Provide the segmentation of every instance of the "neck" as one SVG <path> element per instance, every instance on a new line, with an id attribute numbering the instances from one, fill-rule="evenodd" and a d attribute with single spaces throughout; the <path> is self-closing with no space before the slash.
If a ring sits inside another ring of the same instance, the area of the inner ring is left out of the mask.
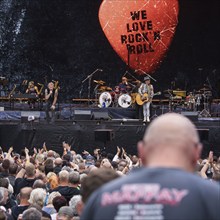
<path id="1" fill-rule="evenodd" d="M 27 179 L 35 179 L 35 176 L 27 176 Z"/>
<path id="2" fill-rule="evenodd" d="M 21 199 L 20 202 L 20 206 L 29 206 L 29 202 L 25 199 Z"/>
<path id="3" fill-rule="evenodd" d="M 69 183 L 69 186 L 75 188 L 79 187 L 78 186 L 78 184 L 75 184 Z"/>
<path id="4" fill-rule="evenodd" d="M 190 160 L 186 158 L 182 155 L 167 153 L 164 151 L 163 153 L 159 154 L 159 153 L 151 157 L 148 157 L 148 159 L 146 163 L 147 167 L 158 167 L 171 168 L 175 168 L 184 170 L 190 172 L 194 172 L 194 164 Z"/>
<path id="5" fill-rule="evenodd" d="M 60 181 L 59 186 L 68 186 L 69 185 L 68 182 L 61 182 Z"/>

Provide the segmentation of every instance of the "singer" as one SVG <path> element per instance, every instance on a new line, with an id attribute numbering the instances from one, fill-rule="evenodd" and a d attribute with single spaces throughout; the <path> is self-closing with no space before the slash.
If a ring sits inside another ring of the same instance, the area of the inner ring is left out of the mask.
<path id="1" fill-rule="evenodd" d="M 149 77 L 147 76 L 145 76 L 144 79 L 144 81 L 140 86 L 138 90 L 139 95 L 140 94 L 143 107 L 143 112 L 144 120 L 142 121 L 147 122 L 145 121 L 150 122 L 150 105 L 152 101 L 152 99 L 154 95 L 154 90 L 153 85 L 152 85 Z"/>
<path id="2" fill-rule="evenodd" d="M 50 122 L 51 119 L 51 122 L 54 122 L 55 116 L 55 111 L 58 95 L 58 88 L 55 89 L 54 84 L 55 83 L 52 82 L 48 83 L 48 88 L 46 89 L 45 90 L 46 109 L 46 118 L 47 122 Z"/>

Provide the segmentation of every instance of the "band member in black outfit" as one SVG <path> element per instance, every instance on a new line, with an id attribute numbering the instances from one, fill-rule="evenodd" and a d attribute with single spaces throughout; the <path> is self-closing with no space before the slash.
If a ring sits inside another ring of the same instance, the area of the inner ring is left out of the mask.
<path id="1" fill-rule="evenodd" d="M 55 89 L 54 84 L 55 83 L 52 82 L 48 83 L 48 88 L 46 89 L 45 90 L 46 109 L 46 118 L 49 123 L 50 119 L 52 120 L 50 121 L 54 121 L 55 113 L 55 107 L 57 102 L 58 94 L 58 89 Z M 51 115 L 50 117 L 50 113 L 51 111 Z"/>
<path id="2" fill-rule="evenodd" d="M 122 77 L 122 81 L 119 85 L 119 89 L 121 94 L 128 93 L 131 91 L 131 87 L 128 82 L 128 79 L 126 77 Z"/>
<path id="3" fill-rule="evenodd" d="M 39 93 L 38 88 L 39 87 L 35 86 L 34 81 L 30 81 L 28 84 L 28 89 L 27 87 L 26 93 L 30 94 L 36 97 L 34 100 L 34 98 L 29 100 L 28 102 L 29 106 L 30 109 L 34 109 L 35 107 L 36 98 L 37 98 Z"/>

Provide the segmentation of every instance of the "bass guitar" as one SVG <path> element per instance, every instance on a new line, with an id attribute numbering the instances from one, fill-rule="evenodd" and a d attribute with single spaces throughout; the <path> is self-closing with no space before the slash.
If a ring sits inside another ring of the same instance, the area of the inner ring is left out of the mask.
<path id="1" fill-rule="evenodd" d="M 136 96 L 136 102 L 138 105 L 142 105 L 147 102 L 151 102 L 153 97 L 149 97 L 148 93 L 146 93 L 142 94 L 142 95 L 138 93 Z M 154 96 L 161 95 L 161 92 L 158 92 L 153 95 Z"/>

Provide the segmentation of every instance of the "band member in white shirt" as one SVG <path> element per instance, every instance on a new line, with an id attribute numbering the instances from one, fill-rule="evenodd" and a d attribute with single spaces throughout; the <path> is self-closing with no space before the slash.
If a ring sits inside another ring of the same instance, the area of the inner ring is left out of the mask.
<path id="1" fill-rule="evenodd" d="M 154 89 L 152 84 L 151 83 L 150 78 L 147 76 L 145 76 L 144 79 L 144 83 L 142 83 L 138 90 L 138 93 L 143 97 L 147 96 L 146 97 L 146 99 L 144 103 L 143 104 L 143 112 L 144 120 L 142 121 L 147 122 L 145 121 L 150 122 L 150 104 L 151 104 L 154 93 Z"/>
<path id="2" fill-rule="evenodd" d="M 53 122 L 55 117 L 55 107 L 57 102 L 58 94 L 58 89 L 56 89 L 53 82 L 49 82 L 51 83 L 48 83 L 48 88 L 46 89 L 45 90 L 46 109 L 46 118 L 49 123 L 50 119 L 51 119 L 52 123 Z M 51 113 L 51 118 L 50 115 L 50 111 Z"/>

